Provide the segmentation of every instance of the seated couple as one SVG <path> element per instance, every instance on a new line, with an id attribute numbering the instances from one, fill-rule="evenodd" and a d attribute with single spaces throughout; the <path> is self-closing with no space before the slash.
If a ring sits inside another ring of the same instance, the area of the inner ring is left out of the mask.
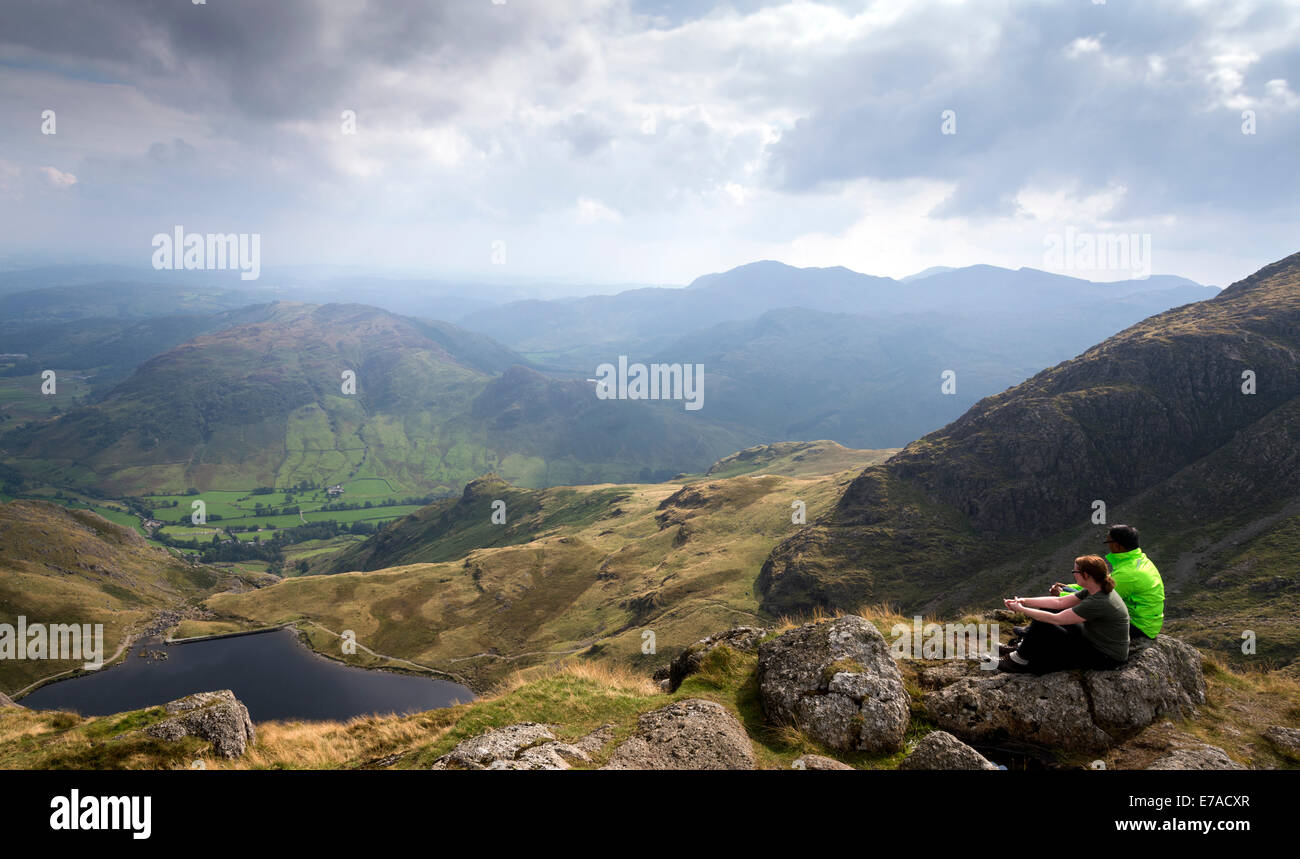
<path id="1" fill-rule="evenodd" d="M 1053 584 L 1052 596 L 1004 600 L 1007 609 L 1020 612 L 1032 618 L 1028 627 L 1015 627 L 1018 638 L 1000 648 L 1002 657 L 998 664 L 999 671 L 1040 674 L 1067 669 L 1111 669 L 1121 666 L 1128 657 L 1130 640 L 1154 640 L 1163 625 L 1164 587 L 1157 569 L 1139 548 L 1137 528 L 1118 524 L 1109 530 L 1105 542 L 1110 550 L 1105 559 L 1092 554 L 1075 559 L 1073 584 Z"/>

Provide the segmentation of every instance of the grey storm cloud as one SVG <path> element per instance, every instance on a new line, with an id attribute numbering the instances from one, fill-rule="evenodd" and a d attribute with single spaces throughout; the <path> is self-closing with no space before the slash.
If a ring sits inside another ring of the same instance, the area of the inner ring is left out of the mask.
<path id="1" fill-rule="evenodd" d="M 1241 109 L 1207 104 L 1207 63 L 1211 58 L 1189 47 L 1210 36 L 1208 22 L 1172 0 L 1149 0 L 1139 4 L 1022 4 L 973 63 L 970 42 L 981 33 L 975 18 L 928 7 L 909 25 L 867 40 L 835 69 L 819 104 L 773 147 L 770 167 L 773 184 L 794 191 L 865 177 L 884 179 L 923 177 L 951 180 L 958 186 L 937 215 L 1007 214 L 1017 190 L 1035 181 L 1071 176 L 1083 187 L 1125 186 L 1131 191 L 1114 214 L 1128 218 L 1184 206 L 1213 205 L 1246 209 L 1293 205 L 1300 193 L 1300 171 L 1295 170 L 1300 114 L 1258 108 L 1259 132 L 1243 136 Z M 1244 77 L 1242 91 L 1264 96 L 1269 80 L 1288 80 L 1292 92 L 1300 88 L 1300 48 L 1294 42 L 1260 58 Z M 1276 5 L 1253 10 L 1239 25 L 1242 30 L 1295 29 L 1300 11 Z M 957 134 L 939 133 L 944 110 L 956 112 Z M 1069 47 L 1078 39 L 1089 40 L 1072 56 Z M 1148 74 L 1152 62 L 1163 63 L 1163 73 Z"/>
<path id="2" fill-rule="evenodd" d="M 184 0 L 119 0 L 89 3 L 84 0 L 7 0 L 0 12 L 0 46 L 23 47 L 74 69 L 85 65 L 112 79 L 140 86 L 167 102 L 193 108 L 224 102 L 248 117 L 281 119 L 309 116 L 344 99 L 365 95 L 368 101 L 382 100 L 382 93 L 364 90 L 373 84 L 373 72 L 425 62 L 455 68 L 507 53 L 524 40 L 545 36 L 548 22 L 543 3 L 512 6 L 507 15 L 491 2 L 426 2 L 399 0 L 323 3 L 318 0 L 216 0 L 198 6 Z"/>
<path id="3" fill-rule="evenodd" d="M 633 260 L 667 278 L 689 279 L 701 271 L 781 254 L 816 265 L 849 264 L 865 245 L 891 255 L 898 274 L 978 252 L 977 262 L 1034 264 L 1041 232 L 1069 222 L 1082 228 L 1160 231 L 1163 260 L 1192 262 L 1177 273 L 1223 280 L 1246 262 L 1206 263 L 1204 238 L 1231 228 L 1252 234 L 1235 252 L 1260 263 L 1292 251 L 1300 179 L 1294 142 L 1300 133 L 1300 5 L 1290 0 L 970 0 L 771 2 L 754 0 L 210 0 L 4 0 L 0 19 L 0 199 L 0 253 L 59 247 L 59 229 L 105 248 L 135 247 L 161 223 L 214 223 L 214 229 L 268 230 L 267 254 L 291 248 L 302 258 L 457 259 L 462 270 L 478 270 L 490 241 L 514 235 L 512 259 L 566 268 L 604 266 L 608 277 L 644 281 Z M 58 108 L 58 136 L 39 133 L 43 109 Z M 957 112 L 957 134 L 940 134 L 945 110 Z M 1256 112 L 1257 134 L 1241 134 L 1244 110 Z M 359 132 L 348 137 L 339 122 L 352 109 Z M 872 257 L 857 266 L 886 273 Z"/>

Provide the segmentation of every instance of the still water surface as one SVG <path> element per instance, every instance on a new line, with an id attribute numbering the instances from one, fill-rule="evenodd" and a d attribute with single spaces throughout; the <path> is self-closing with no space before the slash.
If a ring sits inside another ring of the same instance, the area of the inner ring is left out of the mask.
<path id="1" fill-rule="evenodd" d="M 298 642 L 294 630 L 284 629 L 270 632 L 169 646 L 137 642 L 125 662 L 89 675 L 50 684 L 24 697 L 20 703 L 28 708 L 74 710 L 85 716 L 96 716 L 159 705 L 191 693 L 229 689 L 247 706 L 254 721 L 293 719 L 316 720 L 343 720 L 362 715 L 418 712 L 472 700 L 475 694 L 464 686 L 444 680 L 351 667 L 316 655 Z M 152 661 L 138 657 L 141 650 L 166 652 L 168 659 Z"/>

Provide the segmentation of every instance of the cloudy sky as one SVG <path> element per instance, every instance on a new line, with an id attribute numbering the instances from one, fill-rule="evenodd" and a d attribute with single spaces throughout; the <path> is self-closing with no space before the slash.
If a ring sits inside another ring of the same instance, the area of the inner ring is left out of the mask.
<path id="1" fill-rule="evenodd" d="M 1300 0 L 884 0 L 852 3 L 673 0 L 207 0 L 3 0 L 0 24 L 0 259 L 8 264 L 96 260 L 148 265 L 152 236 L 181 224 L 189 231 L 260 233 L 263 267 L 321 263 L 454 276 L 677 283 L 761 258 L 899 277 L 933 265 L 1043 266 L 1050 235 L 1150 234 L 1153 270 L 1224 285 L 1300 247 Z M 54 110 L 55 134 L 43 134 L 43 111 Z M 1129 272 L 1079 271 L 1103 281 Z"/>

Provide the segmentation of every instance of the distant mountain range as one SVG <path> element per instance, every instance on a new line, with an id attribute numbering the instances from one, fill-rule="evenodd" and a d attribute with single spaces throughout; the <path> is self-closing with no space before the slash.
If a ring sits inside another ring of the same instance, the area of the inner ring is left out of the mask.
<path id="1" fill-rule="evenodd" d="M 522 351 L 562 355 L 616 344 L 656 349 L 685 334 L 723 323 L 752 319 L 772 310 L 791 308 L 866 316 L 893 316 L 909 314 L 1000 314 L 1032 319 L 1034 314 L 1053 309 L 1129 304 L 1169 307 L 1210 297 L 1218 291 L 1179 277 L 1160 276 L 1113 283 L 1097 283 L 1031 269 L 1012 270 L 982 265 L 944 271 L 908 283 L 857 273 L 845 268 L 797 268 L 774 261 L 761 261 L 698 278 L 685 288 L 648 288 L 586 298 L 517 302 L 469 314 L 458 322 Z"/>
<path id="2" fill-rule="evenodd" d="M 359 304 L 318 306 L 277 303 L 243 312 L 257 319 L 199 336 L 148 360 L 101 400 L 75 408 L 53 422 L 24 424 L 0 438 L 14 466 L 40 481 L 116 494 L 155 491 L 343 482 L 364 477 L 383 477 L 396 487 L 451 489 L 493 469 L 527 486 L 671 476 L 685 463 L 709 461 L 744 444 L 742 434 L 696 420 L 676 403 L 619 402 L 614 409 L 596 399 L 588 382 L 553 380 L 523 366 L 524 360 L 483 336 L 445 323 L 411 319 Z M 354 373 L 355 394 L 344 393 L 344 373 Z"/>
<path id="3" fill-rule="evenodd" d="M 475 310 L 450 323 L 357 304 L 246 303 L 258 292 L 232 288 L 193 289 L 154 283 L 85 284 L 89 272 L 46 273 L 52 286 L 0 295 L 0 352 L 28 356 L 0 361 L 0 402 L 37 398 L 42 370 L 72 371 L 86 391 L 50 421 L 1 420 L 4 461 L 38 481 L 116 494 L 230 488 L 383 477 L 396 487 L 450 492 L 491 469 L 522 486 L 660 478 L 703 468 L 731 451 L 763 443 L 830 439 L 855 448 L 895 448 L 953 419 L 980 398 L 1004 389 L 1153 313 L 1214 295 L 1218 290 L 1171 277 L 1100 284 L 1029 269 L 1014 271 L 985 266 L 936 271 L 904 283 L 838 268 L 799 269 L 768 260 L 700 278 L 686 288 L 641 288 L 610 295 L 515 302 Z M 684 415 L 679 404 L 596 400 L 591 381 L 599 363 L 631 361 L 704 365 L 704 409 Z M 453 309 L 446 303 L 480 299 L 437 284 L 423 298 L 417 282 L 345 278 L 291 289 L 414 307 Z M 337 393 L 344 368 L 363 379 L 355 399 Z"/>
<path id="4" fill-rule="evenodd" d="M 1155 313 L 1216 295 L 1218 290 L 1180 278 L 1159 276 L 1137 281 L 1095 283 L 1030 269 L 1014 271 L 988 266 L 942 270 L 908 283 L 859 274 L 843 268 L 800 269 L 774 262 L 759 262 L 698 279 L 685 289 L 646 289 L 581 299 L 520 302 L 468 315 L 460 323 L 503 342 L 554 373 L 587 373 L 609 357 L 627 353 L 642 359 L 703 363 L 709 383 L 708 415 L 715 420 L 752 429 L 754 441 L 832 439 L 854 448 L 898 447 L 955 418 L 981 398 L 1004 389 Z M 955 393 L 943 394 L 939 381 L 947 369 L 956 375 Z"/>

